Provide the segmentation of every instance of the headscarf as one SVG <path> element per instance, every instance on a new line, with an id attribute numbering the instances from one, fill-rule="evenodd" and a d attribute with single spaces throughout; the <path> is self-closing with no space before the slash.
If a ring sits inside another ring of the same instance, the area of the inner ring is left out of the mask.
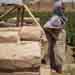
<path id="1" fill-rule="evenodd" d="M 54 14 L 58 15 L 59 16 L 63 16 L 64 14 L 64 3 L 60 0 L 56 0 L 54 4 L 54 11 L 53 9 Z"/>
<path id="2" fill-rule="evenodd" d="M 59 16 L 61 19 L 62 24 L 66 22 L 68 19 L 65 17 L 64 12 L 64 5 L 63 1 L 59 0 L 56 0 L 54 4 L 54 11 L 53 11 L 55 15 Z"/>

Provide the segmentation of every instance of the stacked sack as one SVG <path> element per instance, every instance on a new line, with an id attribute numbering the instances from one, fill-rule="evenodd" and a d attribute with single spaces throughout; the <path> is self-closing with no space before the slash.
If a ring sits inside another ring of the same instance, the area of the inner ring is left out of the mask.
<path id="1" fill-rule="evenodd" d="M 33 67 L 35 68 L 40 67 L 41 59 L 41 52 L 43 47 L 42 46 L 42 42 L 45 43 L 43 42 L 47 42 L 47 41 L 46 37 L 41 28 L 42 27 L 36 26 L 23 26 L 25 27 L 21 27 L 15 28 L 17 27 L 11 28 L 12 27 L 5 28 L 1 28 L 0 31 L 0 69 L 3 70 L 10 70 L 12 71 L 25 70 L 26 68 L 30 69 L 28 68 L 33 68 Z"/>

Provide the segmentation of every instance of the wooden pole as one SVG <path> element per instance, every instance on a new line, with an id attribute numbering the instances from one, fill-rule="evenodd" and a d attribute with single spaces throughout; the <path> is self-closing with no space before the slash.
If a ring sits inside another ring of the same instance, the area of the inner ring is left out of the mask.
<path id="1" fill-rule="evenodd" d="M 32 18 L 34 21 L 39 27 L 41 29 L 42 35 L 45 35 L 45 33 L 42 27 L 42 29 L 40 23 L 36 20 L 35 16 L 32 13 L 29 9 L 27 5 L 24 5 L 24 7 Z M 48 41 L 45 38 L 44 40 Z M 45 37 L 47 37 L 45 36 Z"/>
<path id="2" fill-rule="evenodd" d="M 74 1 L 72 0 L 72 8 L 74 8 Z"/>
<path id="3" fill-rule="evenodd" d="M 40 24 L 36 19 L 35 17 L 30 10 L 27 5 L 24 5 L 24 7 L 29 14 L 32 18 L 36 24 L 40 26 Z"/>
<path id="4" fill-rule="evenodd" d="M 21 26 L 23 26 L 24 18 L 24 7 L 22 7 L 21 11 L 22 9 L 21 14 Z"/>
<path id="5" fill-rule="evenodd" d="M 20 7 L 18 7 L 17 10 L 17 21 L 16 26 L 21 26 L 19 25 L 20 19 Z"/>
<path id="6" fill-rule="evenodd" d="M 1 18 L 5 17 L 7 15 L 15 9 L 17 8 L 13 7 L 11 8 L 2 15 L 0 17 Z"/>

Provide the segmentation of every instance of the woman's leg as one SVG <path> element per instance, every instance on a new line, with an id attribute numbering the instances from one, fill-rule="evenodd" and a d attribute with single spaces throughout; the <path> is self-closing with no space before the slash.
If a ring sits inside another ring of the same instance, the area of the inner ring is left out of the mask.
<path id="1" fill-rule="evenodd" d="M 55 59 L 56 63 L 57 71 L 62 72 L 63 65 L 65 64 L 65 53 L 66 43 L 65 45 L 66 39 L 66 33 L 63 29 L 62 31 L 60 31 L 57 42 L 56 41 L 56 46 L 54 50 L 55 54 Z"/>
<path id="2" fill-rule="evenodd" d="M 59 49 L 57 51 L 56 49 L 58 48 L 55 48 L 57 39 L 56 38 L 52 36 L 52 33 L 58 38 L 59 34 L 59 32 L 54 31 L 56 32 L 52 32 L 51 33 L 47 31 L 46 30 L 46 34 L 48 41 L 48 55 L 49 57 L 51 70 L 52 69 L 56 70 L 56 72 L 61 73 L 62 71 L 62 67 L 61 63 L 59 63 L 57 62 L 61 60 L 59 58 L 61 57 Z M 55 55 L 58 54 L 57 56 Z M 59 56 L 59 57 L 58 58 L 58 56 Z"/>
<path id="3" fill-rule="evenodd" d="M 56 41 L 50 33 L 51 32 L 46 31 L 45 30 L 48 41 L 48 55 L 50 63 L 50 65 L 51 69 L 55 69 L 56 64 L 55 59 L 54 48 Z"/>

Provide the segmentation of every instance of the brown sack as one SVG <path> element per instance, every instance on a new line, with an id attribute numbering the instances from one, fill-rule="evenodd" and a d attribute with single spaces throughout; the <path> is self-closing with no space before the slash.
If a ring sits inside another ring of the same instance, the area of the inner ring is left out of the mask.
<path id="1" fill-rule="evenodd" d="M 12 31 L 10 30 L 6 31 L 8 30 L 4 31 L 0 31 L 0 43 L 15 43 L 18 41 L 17 37 L 18 39 L 18 35 L 17 31 Z"/>
<path id="2" fill-rule="evenodd" d="M 40 42 L 32 41 L 34 42 L 30 41 L 26 41 L 24 42 L 22 43 L 24 44 L 20 43 L 22 44 L 10 43 L 12 44 L 8 43 L 0 44 L 0 69 L 5 69 L 5 70 L 7 69 L 12 70 L 16 70 L 14 69 L 19 70 L 17 69 L 31 68 L 32 66 L 36 67 L 40 66 L 41 50 Z"/>
<path id="3" fill-rule="evenodd" d="M 37 26 L 25 26 L 20 30 L 19 34 L 21 39 L 26 40 L 30 41 L 28 40 L 33 41 L 31 40 L 36 41 L 37 41 L 41 39 L 42 33 L 41 28 Z"/>

